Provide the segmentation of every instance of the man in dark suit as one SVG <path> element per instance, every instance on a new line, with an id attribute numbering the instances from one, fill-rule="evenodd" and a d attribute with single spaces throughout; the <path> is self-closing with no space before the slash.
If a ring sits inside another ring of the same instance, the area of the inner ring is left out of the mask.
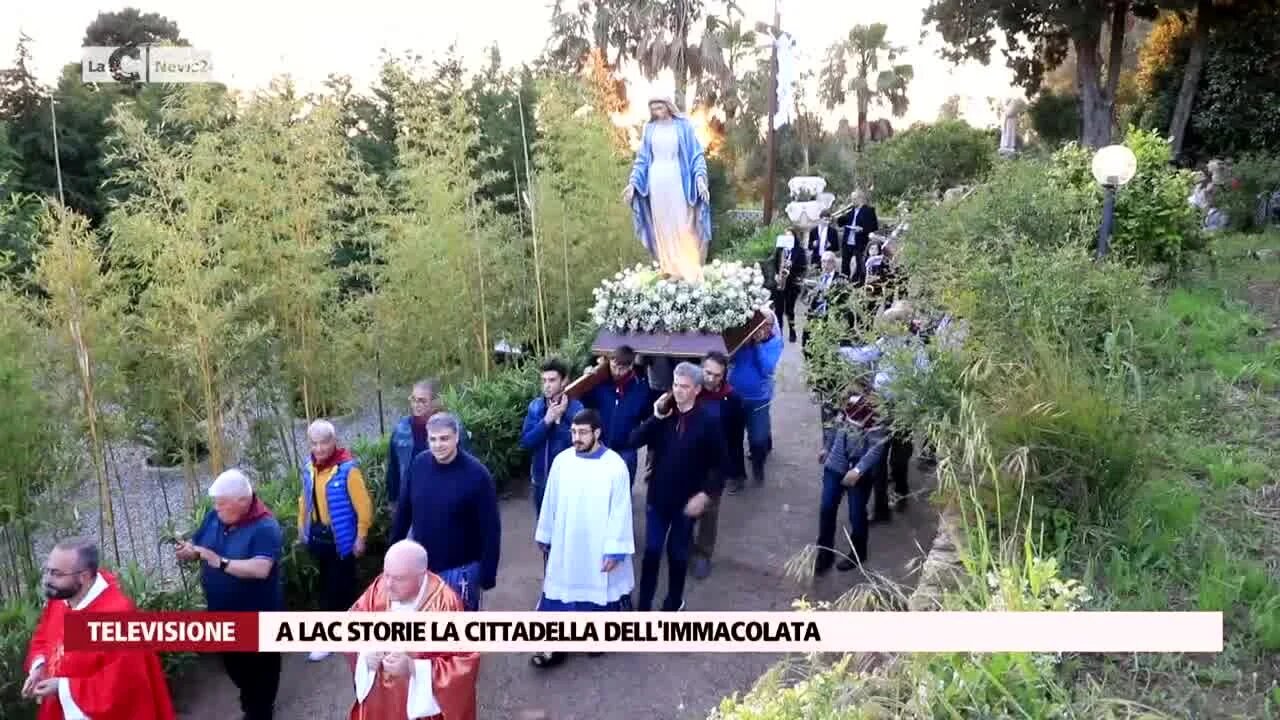
<path id="1" fill-rule="evenodd" d="M 874 207 L 867 204 L 866 192 L 860 190 L 854 192 L 851 197 L 854 207 L 840 218 L 839 224 L 845 227 L 845 239 L 843 247 L 841 271 L 850 277 L 854 285 L 861 285 L 865 278 L 865 257 L 870 234 L 879 230 L 879 225 Z"/>
<path id="2" fill-rule="evenodd" d="M 824 252 L 833 251 L 838 257 L 842 254 L 841 232 L 832 224 L 830 210 L 825 210 L 821 212 L 817 226 L 810 230 L 808 241 L 810 257 L 810 267 L 819 267 Z"/>

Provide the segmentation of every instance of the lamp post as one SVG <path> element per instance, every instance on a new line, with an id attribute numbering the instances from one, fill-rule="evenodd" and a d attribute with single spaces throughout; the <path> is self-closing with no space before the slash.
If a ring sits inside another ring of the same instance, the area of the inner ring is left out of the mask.
<path id="1" fill-rule="evenodd" d="M 1096 258 L 1101 259 L 1108 253 L 1114 216 L 1116 190 L 1132 180 L 1137 168 L 1136 158 L 1132 151 L 1122 145 L 1112 145 L 1100 149 L 1094 156 L 1091 167 L 1092 176 L 1104 189 L 1104 200 L 1103 213 L 1097 245 Z"/>

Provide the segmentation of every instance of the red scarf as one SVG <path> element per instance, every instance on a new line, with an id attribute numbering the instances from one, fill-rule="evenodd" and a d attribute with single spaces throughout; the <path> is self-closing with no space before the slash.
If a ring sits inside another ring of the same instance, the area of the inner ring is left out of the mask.
<path id="1" fill-rule="evenodd" d="M 411 432 L 415 445 L 426 445 L 427 432 L 426 427 L 429 416 L 411 416 Z"/>
<path id="2" fill-rule="evenodd" d="M 722 382 L 717 390 L 710 390 L 704 387 L 698 396 L 700 400 L 705 399 L 711 401 L 724 401 L 733 390 L 732 386 L 727 382 Z"/>
<path id="3" fill-rule="evenodd" d="M 354 457 L 346 448 L 337 448 L 326 461 L 322 462 L 316 460 L 313 454 L 311 460 L 316 473 L 318 474 L 343 462 L 354 459 Z"/>
<path id="4" fill-rule="evenodd" d="M 619 377 L 614 377 L 614 387 L 616 396 L 620 399 L 624 396 L 626 385 L 629 384 L 634 376 L 634 372 L 629 370 Z"/>
<path id="5" fill-rule="evenodd" d="M 242 517 L 228 527 L 233 528 L 238 528 L 249 524 L 266 517 L 270 517 L 272 513 L 259 498 L 255 494 L 247 511 Z"/>

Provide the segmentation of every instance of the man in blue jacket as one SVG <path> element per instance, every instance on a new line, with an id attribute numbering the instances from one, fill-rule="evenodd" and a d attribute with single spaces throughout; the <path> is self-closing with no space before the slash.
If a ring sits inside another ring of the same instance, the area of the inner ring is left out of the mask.
<path id="1" fill-rule="evenodd" d="M 389 439 L 385 480 L 387 505 L 394 509 L 402 491 L 408 481 L 412 460 L 427 449 L 426 423 L 429 418 L 436 413 L 446 411 L 439 398 L 439 383 L 433 379 L 422 379 L 412 386 L 410 398 L 410 414 L 401 418 L 394 427 Z M 470 453 L 469 433 L 460 421 L 460 448 L 464 451 Z"/>
<path id="2" fill-rule="evenodd" d="M 584 408 L 581 402 L 569 398 L 564 392 L 569 371 L 562 361 L 553 358 L 543 363 L 541 370 L 542 395 L 529 404 L 521 435 L 520 445 L 531 454 L 530 478 L 532 499 L 535 511 L 535 521 L 540 512 L 548 473 L 552 462 L 558 454 L 572 445 L 570 427 L 572 418 Z"/>
<path id="3" fill-rule="evenodd" d="M 872 493 L 876 474 L 880 472 L 888 442 L 887 430 L 876 414 L 866 382 L 859 381 L 843 412 L 838 418 L 822 454 L 823 474 L 815 575 L 824 575 L 832 567 L 838 512 L 842 497 L 847 497 L 851 545 L 850 553 L 835 566 L 842 571 L 850 570 L 866 562 L 869 536 L 867 505 Z"/>
<path id="4" fill-rule="evenodd" d="M 770 408 L 774 387 L 774 376 L 784 348 L 783 340 L 775 317 L 768 313 L 769 320 L 735 353 L 729 375 L 729 381 L 743 401 L 747 439 L 755 486 L 762 486 L 765 481 L 765 462 L 772 448 Z"/>
<path id="5" fill-rule="evenodd" d="M 622 457 L 628 468 L 631 484 L 634 485 L 637 469 L 637 449 L 627 447 L 630 434 L 650 413 L 652 400 L 648 383 L 634 372 L 636 354 L 631 347 L 624 345 L 614 350 L 607 361 L 610 377 L 610 382 L 601 382 L 583 396 L 582 403 L 585 407 L 596 410 L 601 416 L 603 427 L 601 441 L 604 446 L 614 450 Z M 598 362 L 606 363 L 603 357 Z"/>
<path id="6" fill-rule="evenodd" d="M 718 416 L 696 402 L 703 384 L 702 369 L 692 363 L 682 362 L 674 368 L 671 393 L 662 395 L 653 407 L 653 414 L 633 431 L 629 445 L 633 447 L 648 446 L 652 469 L 647 488 L 645 543 L 636 607 L 642 611 L 651 611 L 664 547 L 668 562 L 667 595 L 662 606 L 663 611 L 676 611 L 684 608 L 683 592 L 688 568 L 694 523 L 720 494 L 723 487 L 722 471 L 725 466 L 723 432 Z"/>

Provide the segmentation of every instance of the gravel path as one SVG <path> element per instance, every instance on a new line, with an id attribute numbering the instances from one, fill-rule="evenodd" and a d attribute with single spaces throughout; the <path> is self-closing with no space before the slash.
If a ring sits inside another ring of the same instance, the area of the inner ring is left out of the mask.
<path id="1" fill-rule="evenodd" d="M 788 578 L 783 567 L 816 538 L 820 472 L 816 459 L 820 441 L 819 413 L 804 389 L 799 345 L 788 345 L 779 374 L 773 421 L 776 450 L 770 460 L 768 486 L 724 499 L 713 575 L 705 581 L 690 580 L 686 590 L 687 610 L 789 610 L 794 599 L 833 600 L 851 588 L 855 574 L 833 572 L 815 583 Z M 519 718 L 525 711 L 544 711 L 548 720 L 702 719 L 726 696 L 745 691 L 780 655 L 656 654 L 573 656 L 563 665 L 544 672 L 531 667 L 525 654 L 494 654 L 484 657 L 480 681 L 480 719 L 495 720 Z M 346 718 L 353 696 L 350 675 L 343 660 L 336 657 L 311 665 L 299 654 L 286 657 L 275 716 L 280 720 L 324 720 Z M 521 611 L 531 609 L 540 592 L 541 560 L 532 542 L 533 520 L 528 498 L 517 498 L 503 503 L 504 540 L 497 588 L 486 595 L 486 609 Z M 917 561 L 936 530 L 936 512 L 919 500 L 890 524 L 872 528 L 870 569 L 898 583 L 912 585 Z M 223 720 L 239 716 L 235 690 L 212 658 L 208 658 L 181 682 L 176 699 L 182 720 Z M 637 486 L 637 526 L 642 533 L 642 486 Z M 913 487 L 927 491 L 929 478 L 915 477 Z"/>

